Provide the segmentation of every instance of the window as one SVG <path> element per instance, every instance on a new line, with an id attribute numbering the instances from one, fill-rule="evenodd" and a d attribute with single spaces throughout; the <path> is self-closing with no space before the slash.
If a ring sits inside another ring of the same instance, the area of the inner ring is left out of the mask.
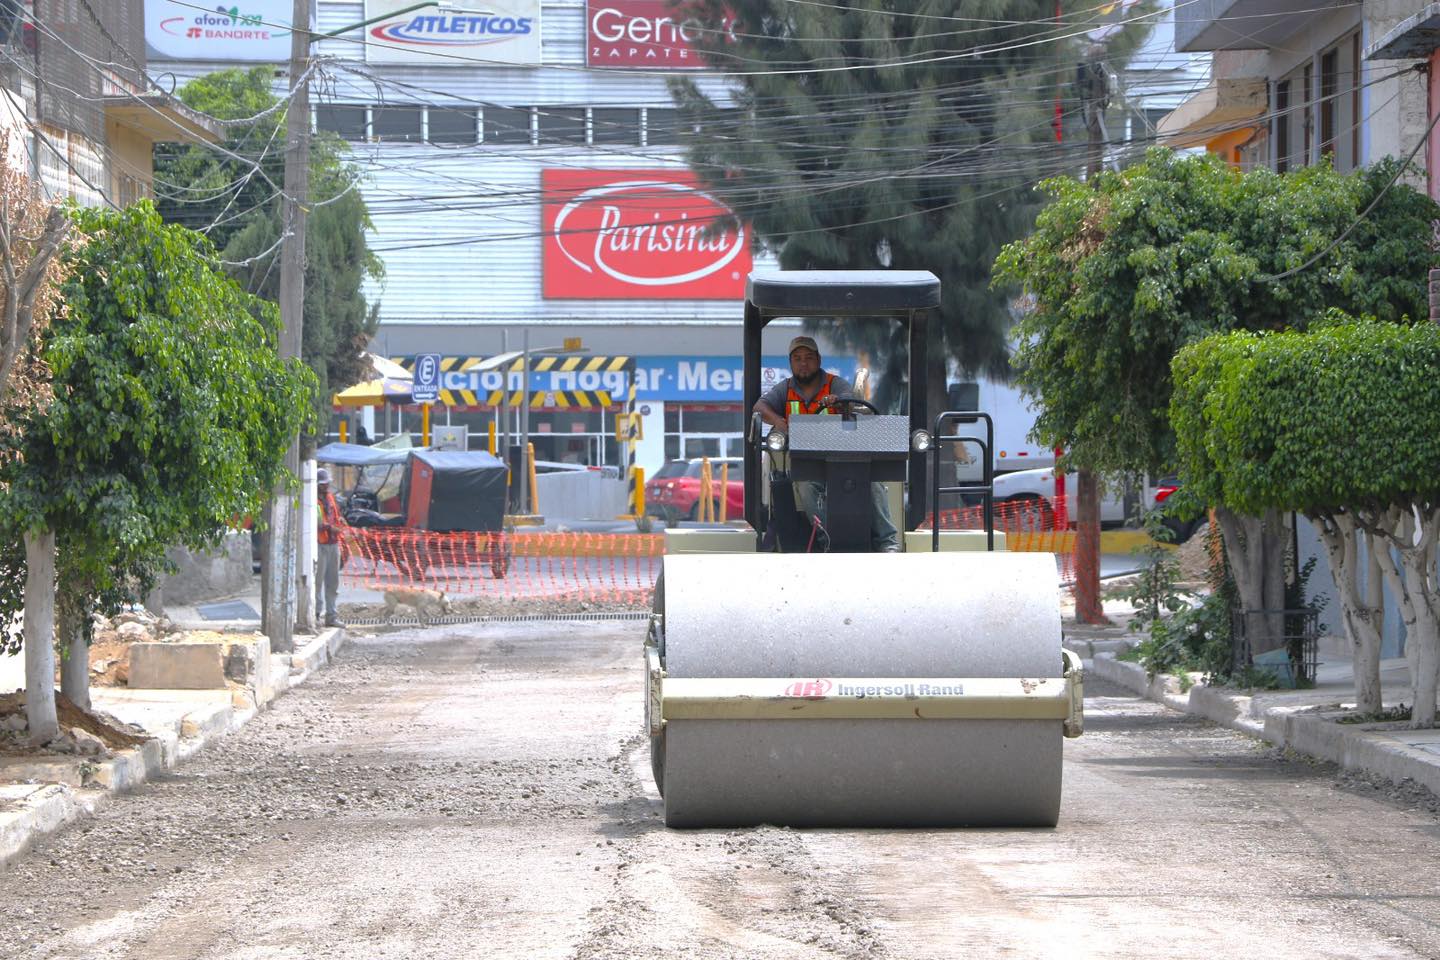
<path id="1" fill-rule="evenodd" d="M 377 106 L 372 108 L 371 137 L 375 141 L 394 142 L 419 142 L 422 138 L 422 107 L 401 107 Z"/>
<path id="2" fill-rule="evenodd" d="M 538 121 L 539 143 L 543 145 L 561 143 L 582 145 L 586 143 L 586 108 L 562 107 L 541 107 L 537 109 Z"/>
<path id="3" fill-rule="evenodd" d="M 432 143 L 441 144 L 473 144 L 477 142 L 478 132 L 476 110 L 468 108 L 429 107 L 428 114 L 427 140 Z"/>
<path id="4" fill-rule="evenodd" d="M 1307 167 L 1312 161 L 1312 149 L 1314 126 L 1314 108 L 1313 64 L 1307 64 L 1303 71 L 1303 82 L 1302 86 L 1304 99 L 1303 122 L 1303 162 Z"/>
<path id="5" fill-rule="evenodd" d="M 1322 54 L 1320 61 L 1320 137 L 1319 152 L 1321 156 L 1330 155 L 1334 159 L 1337 123 L 1339 80 L 1339 50 L 1333 49 Z"/>
<path id="6" fill-rule="evenodd" d="M 672 108 L 648 108 L 644 111 L 646 115 L 646 145 L 678 145 L 680 141 L 680 133 L 678 111 Z"/>
<path id="7" fill-rule="evenodd" d="M 488 144 L 515 145 L 532 143 L 531 130 L 530 107 L 486 107 L 483 111 L 484 142 Z"/>
<path id="8" fill-rule="evenodd" d="M 1275 86 L 1275 101 L 1273 109 L 1275 133 L 1276 171 L 1282 173 L 1288 171 L 1290 158 L 1290 95 L 1291 81 L 1287 79 L 1278 82 Z"/>
<path id="9" fill-rule="evenodd" d="M 640 113 L 638 109 L 630 109 L 598 107 L 591 110 L 592 143 L 597 144 L 609 144 L 640 145 Z"/>
<path id="10" fill-rule="evenodd" d="M 367 108 L 363 106 L 326 104 L 317 106 L 315 110 L 316 130 L 333 132 L 348 140 L 364 140 L 367 136 Z"/>

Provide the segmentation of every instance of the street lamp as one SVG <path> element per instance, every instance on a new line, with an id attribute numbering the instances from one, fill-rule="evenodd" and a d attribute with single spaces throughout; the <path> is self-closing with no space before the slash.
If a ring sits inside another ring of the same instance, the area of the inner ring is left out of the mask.
<path id="1" fill-rule="evenodd" d="M 584 348 L 573 344 L 535 348 L 529 346 L 529 331 L 527 327 L 522 334 L 522 349 L 496 355 L 463 368 L 464 372 L 482 372 L 506 366 L 517 358 L 521 359 L 522 395 L 520 414 L 520 443 L 522 458 L 528 454 L 529 436 L 530 381 L 529 358 L 533 355 L 545 355 L 579 353 L 589 352 Z M 527 463 L 521 463 L 518 502 L 523 510 L 530 512 L 529 470 Z M 502 397 L 509 397 L 508 383 L 502 382 Z"/>

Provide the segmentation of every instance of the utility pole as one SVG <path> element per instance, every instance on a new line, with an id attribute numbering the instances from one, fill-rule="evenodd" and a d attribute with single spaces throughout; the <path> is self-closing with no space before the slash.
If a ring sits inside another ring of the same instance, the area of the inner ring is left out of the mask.
<path id="1" fill-rule="evenodd" d="M 308 92 L 310 0 L 292 0 L 292 40 L 288 79 L 293 91 L 287 108 L 282 219 L 283 240 L 281 249 L 280 308 L 282 323 L 280 354 L 283 359 L 300 358 L 303 333 L 306 209 L 309 178 L 310 114 Z M 299 525 L 290 491 L 277 490 L 270 504 L 270 522 L 262 581 L 262 631 L 271 639 L 272 648 L 280 652 L 293 651 L 295 626 L 313 630 L 313 596 L 296 597 L 296 562 Z M 286 456 L 286 466 L 292 477 L 300 476 L 299 437 L 295 437 Z"/>
<path id="2" fill-rule="evenodd" d="M 1107 624 L 1100 597 L 1100 524 L 1098 478 L 1093 470 L 1082 467 L 1077 473 L 1075 596 L 1077 621 L 1092 624 Z M 1087 131 L 1087 157 L 1086 182 L 1095 187 L 1103 167 L 1104 147 L 1104 128 L 1103 113 L 1109 102 L 1108 76 L 1102 58 L 1103 49 L 1091 48 L 1088 59 L 1078 66 L 1076 83 Z"/>

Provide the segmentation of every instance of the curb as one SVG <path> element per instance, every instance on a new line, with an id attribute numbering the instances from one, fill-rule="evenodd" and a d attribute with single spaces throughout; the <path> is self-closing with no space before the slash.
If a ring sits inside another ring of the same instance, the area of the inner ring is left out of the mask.
<path id="1" fill-rule="evenodd" d="M 95 813 L 114 795 L 135 788 L 157 774 L 170 770 L 215 740 L 241 727 L 264 708 L 211 704 L 186 713 L 171 726 L 150 732 L 153 738 L 134 749 L 118 751 L 110 759 L 95 761 L 62 759 L 54 763 L 37 762 L 35 773 L 60 776 L 51 782 L 39 782 L 40 776 L 24 782 L 0 783 L 0 867 L 7 866 L 26 853 L 36 840 L 52 833 L 78 817 Z M 293 655 L 272 654 L 274 684 L 271 699 L 299 684 L 328 663 L 348 639 L 343 627 L 325 630 Z"/>
<path id="2" fill-rule="evenodd" d="M 1180 693 L 1179 682 L 1174 676 L 1157 675 L 1152 681 L 1140 665 L 1115 659 L 1116 653 L 1105 651 L 1086 661 L 1086 670 L 1175 710 L 1195 715 L 1286 749 L 1335 764 L 1346 770 L 1356 771 L 1394 781 L 1412 780 L 1440 796 L 1440 752 L 1431 752 L 1403 741 L 1402 736 L 1411 732 L 1402 724 L 1388 723 L 1344 725 L 1329 720 L 1339 711 L 1320 711 L 1310 706 L 1273 706 L 1266 709 L 1256 708 L 1252 697 L 1197 683 L 1185 694 Z"/>

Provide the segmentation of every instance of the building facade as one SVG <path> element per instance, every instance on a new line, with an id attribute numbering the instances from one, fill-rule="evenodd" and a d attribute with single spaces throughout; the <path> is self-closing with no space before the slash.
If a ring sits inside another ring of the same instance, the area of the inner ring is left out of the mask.
<path id="1" fill-rule="evenodd" d="M 1202 146 L 1237 166 L 1290 170 L 1327 158 L 1338 171 L 1347 172 L 1387 156 L 1405 156 L 1426 130 L 1425 81 L 1419 74 L 1365 57 L 1366 44 L 1402 17 L 1393 3 L 1312 3 L 1295 0 L 1200 0 L 1176 28 L 1177 49 L 1189 52 L 1209 52 L 1214 56 L 1211 82 L 1168 116 L 1159 127 L 1163 140 L 1177 146 Z"/>
<path id="2" fill-rule="evenodd" d="M 32 173 L 49 196 L 72 198 L 83 204 L 121 206 L 154 194 L 152 154 L 156 142 L 219 142 L 220 127 L 159 91 L 148 81 L 142 0 L 27 0 L 0 8 L 0 121 L 11 141 L 12 150 L 21 149 Z"/>

